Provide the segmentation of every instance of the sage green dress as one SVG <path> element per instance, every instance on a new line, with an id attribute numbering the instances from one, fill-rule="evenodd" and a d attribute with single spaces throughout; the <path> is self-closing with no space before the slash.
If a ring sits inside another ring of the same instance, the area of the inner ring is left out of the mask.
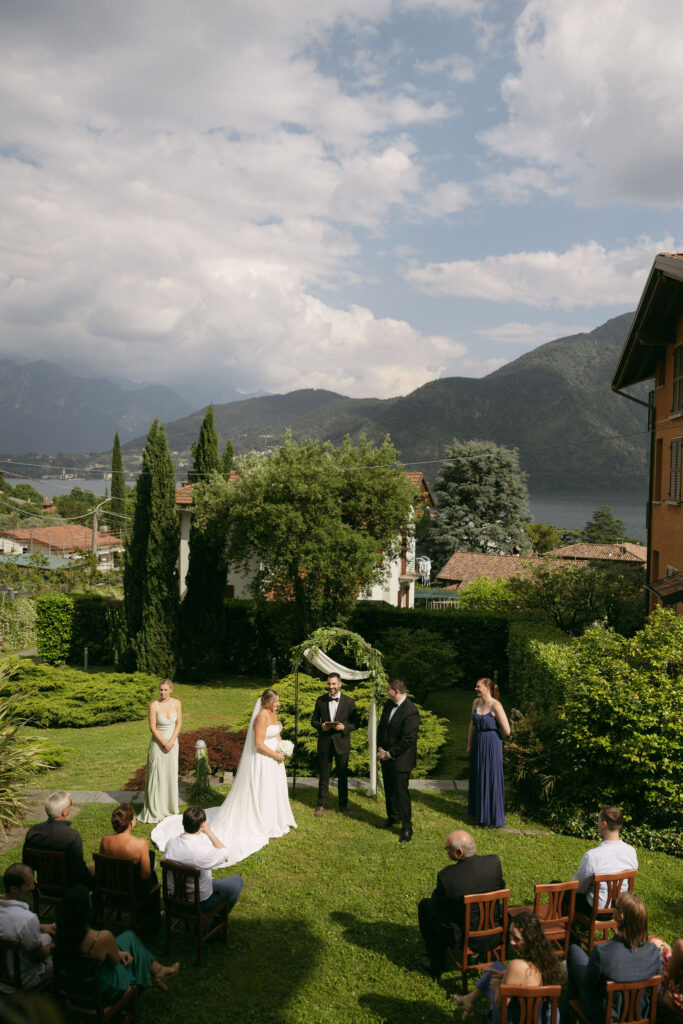
<path id="1" fill-rule="evenodd" d="M 178 756 L 179 744 L 177 739 L 171 751 L 165 753 L 157 739 L 153 736 L 149 745 L 146 773 L 144 804 L 138 820 L 144 823 L 156 823 L 171 815 L 177 814 L 179 809 L 178 800 Z M 172 736 L 177 718 L 175 711 L 171 717 L 167 717 L 163 712 L 156 711 L 156 729 L 166 740 Z"/>

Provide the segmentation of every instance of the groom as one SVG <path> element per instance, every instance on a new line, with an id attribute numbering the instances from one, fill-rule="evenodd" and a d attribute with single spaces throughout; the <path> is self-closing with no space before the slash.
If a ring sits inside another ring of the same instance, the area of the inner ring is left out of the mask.
<path id="1" fill-rule="evenodd" d="M 317 750 L 320 776 L 315 817 L 322 817 L 327 803 L 331 765 L 333 757 L 338 781 L 339 812 L 348 817 L 348 762 L 350 751 L 350 733 L 359 726 L 358 717 L 355 703 L 351 697 L 341 693 L 342 682 L 338 673 L 332 673 L 327 678 L 327 694 L 321 696 L 317 699 L 311 722 L 318 733 Z"/>

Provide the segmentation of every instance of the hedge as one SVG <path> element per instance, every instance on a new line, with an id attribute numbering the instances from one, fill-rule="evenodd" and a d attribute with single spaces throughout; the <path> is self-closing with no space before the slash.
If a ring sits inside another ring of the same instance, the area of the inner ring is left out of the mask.
<path id="1" fill-rule="evenodd" d="M 29 720 L 31 725 L 38 727 L 85 727 L 111 724 L 117 722 L 138 720 L 146 717 L 149 703 L 153 698 L 158 679 L 152 676 L 139 673 L 129 674 L 88 674 L 77 669 L 38 665 L 23 659 L 16 666 L 8 685 L 9 692 L 23 695 L 18 703 L 21 715 Z"/>
<path id="2" fill-rule="evenodd" d="M 69 655 L 69 661 L 82 664 L 84 647 L 88 647 L 89 664 L 113 664 L 117 633 L 122 625 L 123 600 L 117 598 L 88 594 L 72 594 L 73 609 L 72 634 Z"/>
<path id="3" fill-rule="evenodd" d="M 543 623 L 519 620 L 510 622 L 507 650 L 509 673 L 509 688 L 510 700 L 524 711 L 532 705 L 544 710 L 556 709 L 564 700 L 567 676 L 571 655 L 571 640 L 560 628 Z"/>
<path id="4" fill-rule="evenodd" d="M 39 655 L 50 665 L 61 664 L 65 662 L 70 650 L 73 622 L 73 600 L 63 593 L 47 593 L 36 598 L 36 642 Z"/>
<path id="5" fill-rule="evenodd" d="M 35 626 L 36 622 L 36 611 L 35 602 L 29 598 L 16 598 L 12 600 L 5 600 L 4 604 L 0 605 L 0 651 L 18 650 L 35 646 L 36 640 Z"/>

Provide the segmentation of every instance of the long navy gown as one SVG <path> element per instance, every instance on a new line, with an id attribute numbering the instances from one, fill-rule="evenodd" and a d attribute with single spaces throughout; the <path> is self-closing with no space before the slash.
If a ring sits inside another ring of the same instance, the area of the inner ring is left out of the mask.
<path id="1" fill-rule="evenodd" d="M 479 824 L 499 827 L 505 825 L 503 761 L 503 743 L 493 711 L 481 715 L 474 711 L 472 717 L 474 731 L 471 742 L 469 779 L 468 812 Z"/>

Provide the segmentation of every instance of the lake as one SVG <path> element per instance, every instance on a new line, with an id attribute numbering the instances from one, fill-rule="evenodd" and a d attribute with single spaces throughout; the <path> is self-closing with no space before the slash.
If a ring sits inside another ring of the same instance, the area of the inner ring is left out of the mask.
<path id="1" fill-rule="evenodd" d="M 596 508 L 603 504 L 609 505 L 616 517 L 624 522 L 628 536 L 645 541 L 645 516 L 646 494 L 591 492 L 545 492 L 529 496 L 529 505 L 533 520 L 576 530 L 583 528 Z M 31 483 L 41 495 L 52 497 L 70 492 L 73 487 L 79 487 L 101 496 L 110 488 L 110 481 L 99 479 L 44 479 L 32 480 L 7 476 L 7 480 L 13 486 L 21 482 Z M 128 480 L 126 485 L 131 486 L 134 481 Z"/>

